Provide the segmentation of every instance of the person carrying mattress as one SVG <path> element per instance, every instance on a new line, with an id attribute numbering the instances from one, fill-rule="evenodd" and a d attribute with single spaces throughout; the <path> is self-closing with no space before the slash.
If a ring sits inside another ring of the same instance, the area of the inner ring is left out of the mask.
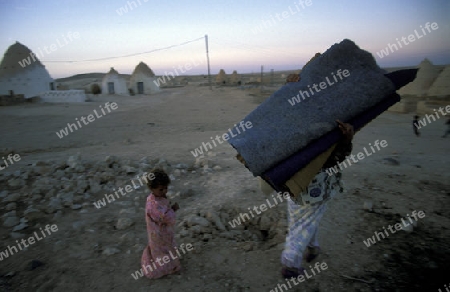
<path id="1" fill-rule="evenodd" d="M 319 223 L 326 209 L 328 199 L 314 204 L 308 204 L 298 205 L 292 198 L 287 198 L 288 218 L 288 232 L 284 249 L 281 256 L 282 268 L 282 274 L 284 278 L 298 277 L 299 275 L 304 274 L 304 269 L 301 265 L 304 258 L 306 262 L 310 262 L 316 258 L 320 253 L 320 248 L 317 239 L 317 232 Z M 333 197 L 336 193 L 342 192 L 341 175 L 340 171 L 331 177 L 325 170 L 336 165 L 344 160 L 352 152 L 352 142 L 354 134 L 353 125 L 336 120 L 343 135 L 342 140 L 338 142 L 333 151 L 321 169 L 308 186 L 307 191 L 313 186 L 325 191 L 324 197 Z M 301 197 L 301 193 L 297 198 Z"/>

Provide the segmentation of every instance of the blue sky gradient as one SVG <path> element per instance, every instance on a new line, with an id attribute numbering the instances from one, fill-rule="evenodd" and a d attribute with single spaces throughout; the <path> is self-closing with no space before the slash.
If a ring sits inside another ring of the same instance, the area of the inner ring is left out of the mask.
<path id="1" fill-rule="evenodd" d="M 137 56 L 89 62 L 51 62 L 56 61 L 77 61 L 133 54 L 171 46 L 208 35 L 211 65 L 211 72 L 216 75 L 222 67 L 228 74 L 234 69 L 241 73 L 259 72 L 261 64 L 268 70 L 298 70 L 317 52 L 323 52 L 336 42 L 349 38 L 362 48 L 372 53 L 380 66 L 415 66 L 426 57 L 435 64 L 450 64 L 450 1 L 446 0 L 386 0 L 370 1 L 348 0 L 320 0 L 302 1 L 298 0 L 258 1 L 195 0 L 187 1 L 103 0 L 99 1 L 75 0 L 0 0 L 0 53 L 4 53 L 9 46 L 18 41 L 30 48 L 34 53 L 45 52 L 39 58 L 54 78 L 89 72 L 107 72 L 112 66 L 121 73 L 131 73 L 139 61 L 145 61 L 158 76 L 190 63 L 192 68 L 186 74 L 207 74 L 205 44 L 203 39 L 181 46 Z M 376 53 L 402 38 L 414 33 L 415 29 L 424 36 L 381 58 Z M 420 29 L 428 22 L 436 22 L 439 28 L 423 35 Z M 69 39 L 69 34 L 78 33 L 79 39 Z M 52 51 L 48 50 L 52 44 L 62 44 Z"/>

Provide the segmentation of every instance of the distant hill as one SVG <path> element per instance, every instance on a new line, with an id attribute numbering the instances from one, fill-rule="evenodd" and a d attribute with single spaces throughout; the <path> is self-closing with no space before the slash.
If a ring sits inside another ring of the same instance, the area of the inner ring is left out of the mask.
<path id="1" fill-rule="evenodd" d="M 100 79 L 100 80 L 104 77 L 106 73 L 85 73 L 83 74 L 78 74 L 71 76 L 68 77 L 55 79 L 56 82 L 68 82 L 77 80 L 82 79 Z M 131 75 L 127 74 L 119 74 L 119 75 L 128 79 Z"/>

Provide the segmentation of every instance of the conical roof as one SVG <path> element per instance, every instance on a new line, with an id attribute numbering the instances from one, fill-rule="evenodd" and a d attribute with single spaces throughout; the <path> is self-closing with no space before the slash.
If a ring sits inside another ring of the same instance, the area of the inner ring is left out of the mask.
<path id="1" fill-rule="evenodd" d="M 419 65 L 419 69 L 416 77 L 414 81 L 401 88 L 398 94 L 405 95 L 424 96 L 435 80 L 439 74 L 439 68 L 433 65 L 428 59 L 424 59 Z"/>
<path id="2" fill-rule="evenodd" d="M 450 96 L 450 65 L 449 65 L 445 67 L 445 68 L 439 75 L 433 83 L 429 90 L 428 91 L 427 95 L 430 96 L 435 96 L 439 97 Z"/>
<path id="3" fill-rule="evenodd" d="M 240 81 L 240 77 L 235 69 L 230 77 L 230 83 L 235 84 L 236 84 Z"/>
<path id="4" fill-rule="evenodd" d="M 153 71 L 148 67 L 148 65 L 141 61 L 135 68 L 132 75 L 139 73 L 141 73 L 150 77 L 155 77 L 155 75 Z"/>
<path id="5" fill-rule="evenodd" d="M 7 49 L 1 62 L 0 63 L 0 77 L 12 76 L 28 69 L 35 66 L 39 66 L 45 68 L 42 64 L 37 57 L 29 48 L 22 44 L 17 42 Z M 28 62 L 23 61 L 28 59 Z"/>
<path id="6" fill-rule="evenodd" d="M 112 66 L 110 70 L 106 75 L 115 75 L 113 74 L 118 75 L 119 74 L 118 71 L 116 71 Z"/>
<path id="7" fill-rule="evenodd" d="M 227 76 L 224 70 L 222 69 L 220 69 L 219 73 L 216 77 L 216 83 L 221 84 L 223 84 L 227 82 Z"/>

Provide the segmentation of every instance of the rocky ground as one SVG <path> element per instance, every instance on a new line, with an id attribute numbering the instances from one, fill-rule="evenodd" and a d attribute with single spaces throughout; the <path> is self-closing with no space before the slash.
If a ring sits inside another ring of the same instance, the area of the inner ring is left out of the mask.
<path id="1" fill-rule="evenodd" d="M 2 158 L 12 152 L 20 155 L 21 159 L 0 172 L 1 245 L 0 254 L 20 241 L 34 236 L 48 225 L 57 225 L 57 231 L 0 261 L 0 287 L 5 291 L 276 291 L 286 282 L 280 276 L 280 257 L 286 233 L 286 206 L 284 202 L 234 227 L 229 224 L 231 220 L 273 197 L 261 194 L 258 180 L 234 158 L 235 152 L 229 145 L 223 144 L 196 159 L 190 152 L 211 136 L 223 133 L 255 107 L 254 99 L 245 91 L 232 88 L 216 88 L 212 91 L 204 87 L 188 87 L 168 89 L 152 97 L 132 97 L 104 96 L 82 105 L 57 105 L 37 104 L 0 108 Z M 289 291 L 437 291 L 450 283 L 448 275 L 450 213 L 447 207 L 450 202 L 448 140 L 439 138 L 445 129 L 443 120 L 427 125 L 418 139 L 412 135 L 411 116 L 385 113 L 355 136 L 353 152 L 358 152 L 376 139 L 388 141 L 389 146 L 343 171 L 347 192 L 328 203 L 328 210 L 321 223 L 319 238 L 323 251 L 317 262 L 327 264 L 328 268 L 312 278 L 292 287 Z M 181 255 L 182 272 L 156 280 L 136 279 L 131 275 L 140 269 L 140 257 L 148 239 L 145 229 L 144 208 L 148 189 L 138 185 L 125 195 L 99 206 L 94 204 L 120 188 L 137 182 L 136 177 L 154 167 L 164 168 L 173 179 L 167 196 L 181 207 L 177 214 L 177 244 L 191 244 L 194 249 Z M 86 115 L 107 101 L 118 102 L 118 111 L 60 139 L 54 133 L 81 115 Z M 415 210 L 426 213 L 413 228 L 399 231 L 369 247 L 362 242 L 384 227 L 400 222 Z"/>

